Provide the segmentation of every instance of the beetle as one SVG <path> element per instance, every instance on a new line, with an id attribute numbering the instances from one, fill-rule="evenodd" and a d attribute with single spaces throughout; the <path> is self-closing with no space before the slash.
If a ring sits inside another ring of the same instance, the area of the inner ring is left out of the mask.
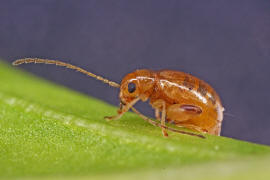
<path id="1" fill-rule="evenodd" d="M 115 120 L 121 118 L 123 114 L 131 109 L 145 120 L 152 124 L 161 128 L 163 136 L 167 137 L 168 135 L 167 130 L 204 138 L 203 135 L 183 131 L 171 128 L 165 125 L 166 121 L 177 126 L 183 127 L 200 132 L 220 136 L 224 108 L 218 95 L 214 89 L 206 82 L 192 75 L 182 72 L 170 70 L 162 70 L 156 71 L 145 69 L 140 69 L 126 75 L 119 84 L 87 71 L 81 68 L 61 61 L 36 58 L 26 58 L 24 59 L 19 59 L 13 62 L 13 65 L 18 65 L 26 63 L 36 63 L 53 64 L 75 70 L 102 81 L 113 87 L 120 88 L 119 98 L 120 100 L 120 106 L 115 116 L 105 117 L 108 120 Z M 155 116 L 159 123 L 148 118 L 142 114 L 133 107 L 140 100 L 144 102 L 148 100 L 155 111 Z"/>

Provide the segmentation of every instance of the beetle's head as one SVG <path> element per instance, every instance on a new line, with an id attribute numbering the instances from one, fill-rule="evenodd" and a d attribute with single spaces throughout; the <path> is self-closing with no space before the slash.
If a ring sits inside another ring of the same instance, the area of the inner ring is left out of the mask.
<path id="1" fill-rule="evenodd" d="M 146 101 L 152 93 L 154 89 L 155 79 L 155 73 L 152 71 L 143 69 L 141 70 L 136 70 L 136 71 L 126 75 L 123 79 L 120 86 L 120 92 L 119 96 L 122 104 L 126 104 L 130 102 L 134 99 L 139 97 L 142 101 Z"/>

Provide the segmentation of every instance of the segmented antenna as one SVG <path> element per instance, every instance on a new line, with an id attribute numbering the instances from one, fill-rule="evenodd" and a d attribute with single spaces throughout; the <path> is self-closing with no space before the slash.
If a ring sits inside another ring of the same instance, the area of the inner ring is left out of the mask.
<path id="1" fill-rule="evenodd" d="M 81 68 L 73 65 L 56 60 L 52 60 L 36 58 L 26 58 L 24 59 L 19 59 L 13 62 L 12 64 L 15 65 L 25 64 L 32 63 L 37 63 L 50 64 L 54 64 L 58 66 L 62 66 L 71 69 L 73 69 L 79 72 L 87 75 L 88 76 L 92 77 L 105 83 L 108 84 L 113 87 L 119 88 L 120 86 L 119 84 L 112 81 L 106 79 L 100 76 L 96 75 Z"/>

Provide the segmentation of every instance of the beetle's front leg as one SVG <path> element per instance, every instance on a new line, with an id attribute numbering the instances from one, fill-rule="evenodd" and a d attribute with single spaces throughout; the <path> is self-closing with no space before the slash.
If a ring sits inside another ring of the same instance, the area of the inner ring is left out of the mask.
<path id="1" fill-rule="evenodd" d="M 117 111 L 117 115 L 113 116 L 105 116 L 104 118 L 107 120 L 116 120 L 122 117 L 123 114 L 127 111 L 129 110 L 125 110 L 125 104 L 122 102 L 121 102 L 118 110 Z"/>
<path id="2" fill-rule="evenodd" d="M 120 106 L 118 110 L 117 111 L 117 115 L 113 116 L 105 116 L 104 118 L 107 120 L 116 120 L 122 117 L 122 116 L 125 112 L 123 110 L 123 106 L 121 103 Z"/>
<path id="3" fill-rule="evenodd" d="M 120 107 L 117 112 L 118 114 L 115 116 L 109 116 L 103 117 L 107 120 L 116 120 L 122 117 L 122 115 L 128 111 L 132 106 L 136 104 L 136 101 L 137 103 L 140 99 L 139 97 L 135 99 L 130 102 L 131 103 L 125 104 L 121 102 Z"/>

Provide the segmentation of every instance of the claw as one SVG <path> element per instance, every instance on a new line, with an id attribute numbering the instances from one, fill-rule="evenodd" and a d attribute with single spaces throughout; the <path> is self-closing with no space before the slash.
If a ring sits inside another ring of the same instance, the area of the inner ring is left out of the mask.
<path id="1" fill-rule="evenodd" d="M 164 137 L 168 137 L 168 133 L 164 130 L 162 128 L 162 132 Z"/>
<path id="2" fill-rule="evenodd" d="M 105 116 L 104 119 L 107 120 L 112 120 L 116 117 L 114 116 Z"/>
<path id="3" fill-rule="evenodd" d="M 105 116 L 104 118 L 107 120 L 116 120 L 122 117 L 123 114 L 119 114 L 115 116 Z"/>

